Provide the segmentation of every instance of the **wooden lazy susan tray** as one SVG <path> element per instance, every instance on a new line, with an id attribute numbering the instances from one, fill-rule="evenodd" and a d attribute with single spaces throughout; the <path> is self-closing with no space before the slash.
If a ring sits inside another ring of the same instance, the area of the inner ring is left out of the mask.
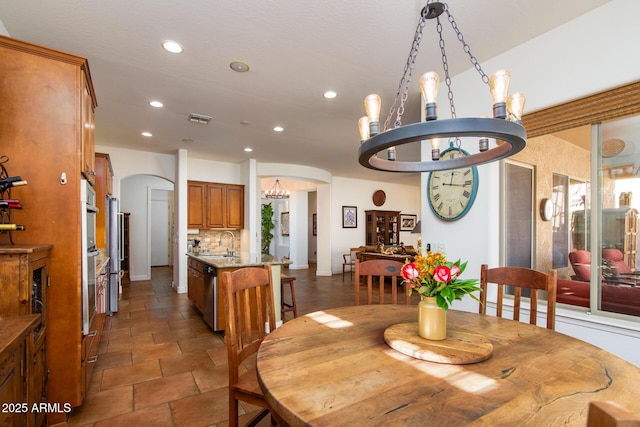
<path id="1" fill-rule="evenodd" d="M 493 352 L 493 346 L 490 341 L 481 335 L 449 328 L 446 339 L 438 341 L 424 339 L 418 335 L 418 322 L 402 323 L 390 326 L 384 332 L 384 341 L 392 348 L 402 353 L 415 358 L 432 362 L 448 364 L 468 364 L 480 362 L 489 359 Z"/>

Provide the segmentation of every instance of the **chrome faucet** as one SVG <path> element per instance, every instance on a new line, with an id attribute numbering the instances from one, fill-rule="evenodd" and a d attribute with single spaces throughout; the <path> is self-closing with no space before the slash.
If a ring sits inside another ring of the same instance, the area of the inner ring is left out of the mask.
<path id="1" fill-rule="evenodd" d="M 235 236 L 233 232 L 224 230 L 226 231 L 221 231 L 219 242 L 219 246 L 223 245 L 222 244 L 222 238 L 223 234 L 228 233 L 231 235 L 232 239 L 232 245 L 231 249 L 227 248 L 227 256 L 231 257 L 235 256 Z"/>

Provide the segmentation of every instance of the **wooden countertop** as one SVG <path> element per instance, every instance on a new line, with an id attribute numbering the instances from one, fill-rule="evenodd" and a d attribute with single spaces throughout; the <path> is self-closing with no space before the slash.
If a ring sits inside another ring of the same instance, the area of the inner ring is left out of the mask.
<path id="1" fill-rule="evenodd" d="M 269 264 L 276 265 L 287 265 L 292 263 L 288 258 L 280 258 L 269 255 L 242 253 L 234 257 L 222 257 L 218 255 L 208 254 L 199 254 L 189 253 L 186 255 L 205 264 L 210 265 L 216 268 L 236 268 L 265 265 Z"/>
<path id="2" fill-rule="evenodd" d="M 0 254 L 12 254 L 31 253 L 36 252 L 40 250 L 53 248 L 53 245 L 49 244 L 43 244 L 39 245 L 0 245 Z"/>
<path id="3" fill-rule="evenodd" d="M 448 327 L 484 335 L 493 344 L 493 354 L 488 360 L 466 365 L 429 362 L 408 356 L 389 347 L 382 339 L 385 329 L 398 323 L 415 322 L 418 315 L 416 306 L 394 305 L 362 305 L 323 310 L 290 320 L 267 336 L 260 347 L 257 358 L 257 374 L 267 401 L 280 418 L 292 426 L 456 426 L 460 425 L 487 426 L 503 425 L 518 426 L 585 426 L 589 402 L 596 400 L 614 400 L 631 412 L 640 413 L 640 368 L 600 348 L 555 331 L 521 322 L 473 313 L 449 310 Z"/>
<path id="4" fill-rule="evenodd" d="M 40 322 L 40 314 L 31 314 L 29 315 L 25 315 L 4 317 L 0 317 L 0 353 L 4 352 L 8 347 Z"/>

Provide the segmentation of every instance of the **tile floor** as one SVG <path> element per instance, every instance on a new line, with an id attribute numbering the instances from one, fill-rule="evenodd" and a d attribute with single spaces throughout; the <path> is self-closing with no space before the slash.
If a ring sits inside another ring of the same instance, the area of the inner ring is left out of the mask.
<path id="1" fill-rule="evenodd" d="M 194 309 L 185 294 L 176 294 L 171 287 L 172 271 L 166 267 L 152 268 L 152 280 L 125 284 L 118 312 L 106 319 L 99 350 L 99 355 L 84 404 L 71 412 L 68 426 L 190 426 L 228 426 L 228 378 L 226 348 L 221 335 L 211 331 Z M 296 276 L 295 287 L 298 316 L 321 309 L 353 304 L 353 282 L 347 273 L 343 282 L 341 273 L 330 277 L 315 277 L 315 269 L 312 265 L 309 270 L 285 270 L 285 274 Z M 241 404 L 242 422 L 248 420 L 258 408 Z M 292 313 L 285 313 L 285 320 L 291 319 Z M 269 425 L 268 417 L 260 424 Z"/>

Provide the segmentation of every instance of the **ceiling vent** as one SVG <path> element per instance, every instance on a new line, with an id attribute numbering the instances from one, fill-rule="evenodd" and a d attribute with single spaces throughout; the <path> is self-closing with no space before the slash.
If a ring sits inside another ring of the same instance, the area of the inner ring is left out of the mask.
<path id="1" fill-rule="evenodd" d="M 212 117 L 200 114 L 195 113 L 191 113 L 189 116 L 189 121 L 195 123 L 203 124 L 207 124 L 211 121 Z"/>

